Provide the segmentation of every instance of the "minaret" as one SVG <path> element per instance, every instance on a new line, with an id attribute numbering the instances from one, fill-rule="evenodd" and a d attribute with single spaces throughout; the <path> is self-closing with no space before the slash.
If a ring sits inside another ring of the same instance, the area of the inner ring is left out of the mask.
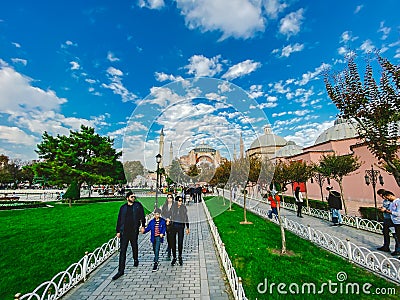
<path id="1" fill-rule="evenodd" d="M 170 167 L 172 165 L 173 157 L 173 146 L 171 141 L 170 145 L 169 158 L 169 163 Z"/>
<path id="2" fill-rule="evenodd" d="M 240 158 L 244 158 L 244 144 L 242 136 L 242 133 L 240 133 Z"/>
<path id="3" fill-rule="evenodd" d="M 164 151 L 164 136 L 165 136 L 163 131 L 163 127 L 161 130 L 159 141 L 159 153 L 161 156 L 161 160 L 160 165 L 161 169 L 163 167 Z"/>

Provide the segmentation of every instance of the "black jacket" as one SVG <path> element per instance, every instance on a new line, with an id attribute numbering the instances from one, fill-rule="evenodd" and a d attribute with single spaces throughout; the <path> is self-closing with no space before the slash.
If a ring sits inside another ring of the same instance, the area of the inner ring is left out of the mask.
<path id="1" fill-rule="evenodd" d="M 134 231 L 139 230 L 140 224 L 144 227 L 145 227 L 145 220 L 144 209 L 141 203 L 135 201 L 133 204 L 133 213 Z M 120 207 L 116 228 L 116 232 L 122 234 L 124 231 L 125 222 L 128 204 L 126 203 Z"/>
<path id="2" fill-rule="evenodd" d="M 329 207 L 335 209 L 341 210 L 342 208 L 342 204 L 341 197 L 340 193 L 334 190 L 330 190 L 332 191 L 329 191 L 328 202 Z"/>
<path id="3" fill-rule="evenodd" d="M 174 205 L 172 211 L 172 219 L 174 226 L 186 226 L 186 228 L 189 228 L 189 223 L 188 219 L 187 210 L 186 206 L 182 204 L 178 209 L 178 205 Z"/>

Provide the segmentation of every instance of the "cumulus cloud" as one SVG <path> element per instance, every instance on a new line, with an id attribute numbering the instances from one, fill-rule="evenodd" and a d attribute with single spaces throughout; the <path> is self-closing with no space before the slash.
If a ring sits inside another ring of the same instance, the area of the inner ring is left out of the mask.
<path id="1" fill-rule="evenodd" d="M 298 11 L 290 13 L 283 18 L 281 19 L 280 24 L 279 32 L 283 35 L 287 36 L 287 38 L 297 35 L 300 31 L 300 27 L 304 18 L 303 13 L 304 15 L 304 9 L 299 9 Z"/>
<path id="2" fill-rule="evenodd" d="M 189 69 L 187 73 L 195 76 L 196 77 L 212 77 L 217 74 L 221 72 L 222 68 L 222 64 L 220 63 L 221 57 L 222 56 L 218 55 L 212 58 L 208 58 L 202 55 L 194 55 L 189 60 L 189 64 L 184 68 Z"/>
<path id="3" fill-rule="evenodd" d="M 199 29 L 204 32 L 211 31 L 218 31 L 222 32 L 221 40 L 230 37 L 246 39 L 252 37 L 256 32 L 264 31 L 265 27 L 265 21 L 263 14 L 262 5 L 260 1 L 241 0 L 208 0 L 198 1 L 176 0 L 177 8 L 181 10 L 181 14 L 184 16 L 186 25 L 191 29 Z M 269 9 L 270 14 L 274 14 L 274 9 L 272 5 Z"/>
<path id="4" fill-rule="evenodd" d="M 294 134 L 292 135 L 288 135 L 283 138 L 293 141 L 298 145 L 305 147 L 312 146 L 321 133 L 332 126 L 333 126 L 333 121 L 327 121 L 322 123 L 308 123 L 297 126 L 293 128 Z M 274 126 L 278 124 L 274 124 Z"/>
<path id="5" fill-rule="evenodd" d="M 138 3 L 139 7 L 143 8 L 154 9 L 160 9 L 164 7 L 165 5 L 164 0 L 139 0 Z"/>
<path id="6" fill-rule="evenodd" d="M 271 52 L 274 53 L 279 53 L 280 51 L 280 57 L 288 57 L 293 53 L 302 51 L 304 48 L 304 44 L 302 44 L 296 43 L 292 45 L 288 45 L 284 47 L 283 47 L 281 51 L 279 49 L 275 49 Z"/>
<path id="7" fill-rule="evenodd" d="M 179 76 L 176 76 L 171 74 L 167 74 L 163 72 L 155 72 L 155 79 L 160 82 L 169 81 L 178 81 L 183 80 L 183 77 Z"/>
<path id="8" fill-rule="evenodd" d="M 371 40 L 368 39 L 366 40 L 361 44 L 360 49 L 361 50 L 365 53 L 369 53 L 374 51 L 376 49 Z"/>
<path id="9" fill-rule="evenodd" d="M 25 66 L 27 65 L 27 61 L 26 59 L 16 58 L 12 58 L 11 61 L 16 64 L 21 64 Z"/>
<path id="10" fill-rule="evenodd" d="M 80 69 L 80 65 L 79 63 L 75 61 L 71 61 L 70 63 L 71 67 L 71 70 L 76 70 Z"/>
<path id="11" fill-rule="evenodd" d="M 107 70 L 107 75 L 111 83 L 107 84 L 103 83 L 102 86 L 103 88 L 110 89 L 115 94 L 121 96 L 121 98 L 123 102 L 132 101 L 136 99 L 138 97 L 133 93 L 131 92 L 123 85 L 122 80 L 122 76 L 125 74 L 120 70 L 118 69 L 113 67 L 109 67 Z"/>
<path id="12" fill-rule="evenodd" d="M 263 2 L 263 6 L 268 17 L 272 18 L 270 19 L 275 19 L 277 18 L 279 13 L 283 11 L 288 5 L 284 2 L 282 2 L 278 0 L 264 0 Z"/>
<path id="13" fill-rule="evenodd" d="M 3 142 L 7 142 L 13 144 L 20 144 L 30 146 L 36 145 L 37 141 L 35 137 L 24 132 L 24 131 L 17 127 L 1 126 L 0 124 L 0 140 L 3 140 Z"/>
<path id="14" fill-rule="evenodd" d="M 255 62 L 252 60 L 248 60 L 241 62 L 229 68 L 227 72 L 221 77 L 228 80 L 231 80 L 251 73 L 261 66 L 261 63 L 257 62 Z"/>
<path id="15" fill-rule="evenodd" d="M 319 67 L 315 68 L 315 69 L 313 72 L 309 71 L 306 73 L 302 75 L 302 79 L 300 80 L 295 83 L 301 86 L 306 85 L 309 81 L 314 79 L 322 72 L 326 70 L 330 67 L 330 65 L 325 63 L 322 63 Z"/>
<path id="16" fill-rule="evenodd" d="M 120 59 L 117 57 L 115 57 L 115 54 L 110 51 L 107 53 L 107 60 L 109 60 L 111 62 L 119 61 Z"/>

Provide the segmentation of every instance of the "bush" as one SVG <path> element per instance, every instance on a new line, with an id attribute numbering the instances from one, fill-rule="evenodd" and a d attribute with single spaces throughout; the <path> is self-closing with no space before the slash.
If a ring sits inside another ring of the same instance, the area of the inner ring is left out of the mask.
<path id="1" fill-rule="evenodd" d="M 378 220 L 379 222 L 383 222 L 383 214 L 380 210 L 376 210 L 375 207 L 360 207 L 359 210 L 360 213 L 362 218 L 372 220 L 376 220 L 376 211 L 378 214 Z"/>
<path id="2" fill-rule="evenodd" d="M 63 197 L 63 199 L 68 199 L 75 200 L 80 198 L 80 190 L 78 185 L 76 181 L 73 181 L 68 188 L 66 192 Z"/>
<path id="3" fill-rule="evenodd" d="M 309 206 L 312 208 L 323 210 L 329 210 L 329 207 L 327 202 L 323 202 L 319 200 L 309 199 L 308 202 L 309 202 Z M 294 197 L 290 196 L 284 196 L 284 201 L 288 203 L 292 203 L 295 204 L 295 200 Z M 303 207 L 305 207 L 307 203 L 305 197 L 303 200 Z"/>

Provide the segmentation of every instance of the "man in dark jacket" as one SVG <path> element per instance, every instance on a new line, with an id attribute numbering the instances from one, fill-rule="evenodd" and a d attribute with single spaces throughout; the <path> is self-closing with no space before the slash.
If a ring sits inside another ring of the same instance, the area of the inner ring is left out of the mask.
<path id="1" fill-rule="evenodd" d="M 126 261 L 126 253 L 128 246 L 129 242 L 131 243 L 132 251 L 133 252 L 134 266 L 137 267 L 139 263 L 138 258 L 138 237 L 140 225 L 145 228 L 145 219 L 144 210 L 142 204 L 136 201 L 136 197 L 130 190 L 126 195 L 127 203 L 121 206 L 119 211 L 116 229 L 116 234 L 119 239 L 120 237 L 120 249 L 119 264 L 118 273 L 111 279 L 115 280 L 122 276 L 124 272 Z"/>
<path id="2" fill-rule="evenodd" d="M 173 258 L 171 264 L 173 267 L 176 263 L 176 236 L 178 236 L 178 253 L 179 265 L 183 265 L 182 253 L 183 251 L 183 243 L 185 227 L 186 227 L 186 233 L 188 234 L 190 233 L 188 215 L 186 206 L 182 204 L 183 200 L 181 196 L 176 196 L 176 205 L 173 206 L 172 213 L 172 232 L 171 247 Z M 167 221 L 167 226 L 169 223 Z"/>
<path id="3" fill-rule="evenodd" d="M 332 215 L 332 219 L 333 225 L 342 225 L 342 217 L 340 213 L 340 211 L 342 208 L 342 202 L 340 193 L 336 191 L 330 186 L 326 188 L 329 193 L 327 198 L 329 207 L 331 209 Z"/>

